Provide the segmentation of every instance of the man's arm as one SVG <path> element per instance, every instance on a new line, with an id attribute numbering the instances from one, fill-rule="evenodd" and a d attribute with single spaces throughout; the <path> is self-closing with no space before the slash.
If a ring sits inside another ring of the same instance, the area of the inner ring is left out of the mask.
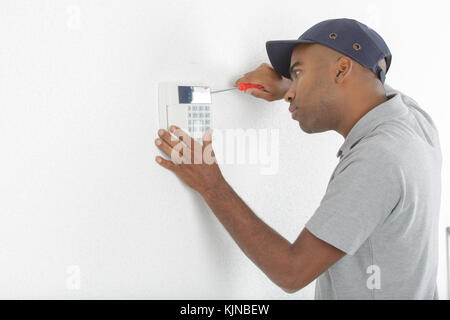
<path id="1" fill-rule="evenodd" d="M 288 293 L 293 293 L 303 288 L 345 255 L 342 251 L 316 237 L 306 229 L 302 230 L 296 241 L 292 244 L 284 238 L 254 214 L 250 208 L 245 204 L 226 181 L 222 180 L 214 189 L 200 193 L 217 217 L 247 257 L 257 265 L 272 281 Z"/>
<path id="2" fill-rule="evenodd" d="M 285 239 L 256 216 L 234 191 L 224 178 L 215 160 L 215 156 L 212 147 L 212 130 L 208 130 L 203 137 L 203 145 L 201 145 L 177 126 L 171 126 L 171 131 L 178 138 L 174 139 L 166 130 L 161 129 L 157 132 L 161 139 L 156 139 L 155 143 L 159 149 L 176 161 L 176 163 L 158 156 L 155 160 L 162 166 L 172 171 L 184 182 L 198 192 L 205 200 L 216 216 L 245 254 L 276 284 L 288 293 L 292 293 L 304 287 L 341 258 L 345 253 L 314 236 L 306 228 L 302 231 L 293 245 Z"/>

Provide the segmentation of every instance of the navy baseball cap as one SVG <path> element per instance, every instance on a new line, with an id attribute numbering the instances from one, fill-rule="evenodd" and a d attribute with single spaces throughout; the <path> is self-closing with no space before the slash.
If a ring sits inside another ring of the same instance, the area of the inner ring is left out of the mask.
<path id="1" fill-rule="evenodd" d="M 266 49 L 271 63 L 277 73 L 285 77 L 290 79 L 290 62 L 293 49 L 300 43 L 314 43 L 324 45 L 349 57 L 373 71 L 384 85 L 386 75 L 378 64 L 381 59 L 385 58 L 386 62 L 386 72 L 388 71 L 392 60 L 392 55 L 388 47 L 379 34 L 364 24 L 352 19 L 342 18 L 340 19 L 329 19 L 316 24 L 306 31 L 296 40 L 276 40 L 266 42 Z"/>

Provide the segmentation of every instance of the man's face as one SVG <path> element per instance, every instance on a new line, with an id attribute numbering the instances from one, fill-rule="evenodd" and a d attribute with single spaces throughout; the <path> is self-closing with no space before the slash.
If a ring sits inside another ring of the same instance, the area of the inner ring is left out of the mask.
<path id="1" fill-rule="evenodd" d="M 339 114 L 336 102 L 336 88 L 332 78 L 335 77 L 332 69 L 334 58 L 334 53 L 317 44 L 299 44 L 293 51 L 291 58 L 291 74 L 292 84 L 285 96 L 285 100 L 290 103 L 289 111 L 291 112 L 292 118 L 298 121 L 300 126 L 304 132 L 312 133 L 322 132 L 335 129 L 339 120 Z"/>

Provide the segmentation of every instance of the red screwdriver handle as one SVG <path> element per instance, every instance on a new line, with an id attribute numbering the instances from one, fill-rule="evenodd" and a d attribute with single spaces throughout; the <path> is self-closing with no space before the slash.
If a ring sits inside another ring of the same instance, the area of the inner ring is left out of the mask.
<path id="1" fill-rule="evenodd" d="M 240 91 L 244 91 L 249 88 L 254 88 L 263 89 L 264 87 L 260 85 L 247 83 L 241 83 L 243 84 L 239 84 L 239 87 L 238 85 Z"/>

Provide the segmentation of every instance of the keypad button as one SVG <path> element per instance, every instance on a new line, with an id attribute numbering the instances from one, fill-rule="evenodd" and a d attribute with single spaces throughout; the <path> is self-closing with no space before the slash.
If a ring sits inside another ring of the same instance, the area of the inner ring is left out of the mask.
<path id="1" fill-rule="evenodd" d="M 210 110 L 210 105 L 188 105 L 188 111 L 189 111 L 187 116 L 188 124 L 188 129 L 189 133 L 193 138 L 198 137 L 200 140 L 204 134 L 210 127 L 210 117 L 211 119 Z"/>

